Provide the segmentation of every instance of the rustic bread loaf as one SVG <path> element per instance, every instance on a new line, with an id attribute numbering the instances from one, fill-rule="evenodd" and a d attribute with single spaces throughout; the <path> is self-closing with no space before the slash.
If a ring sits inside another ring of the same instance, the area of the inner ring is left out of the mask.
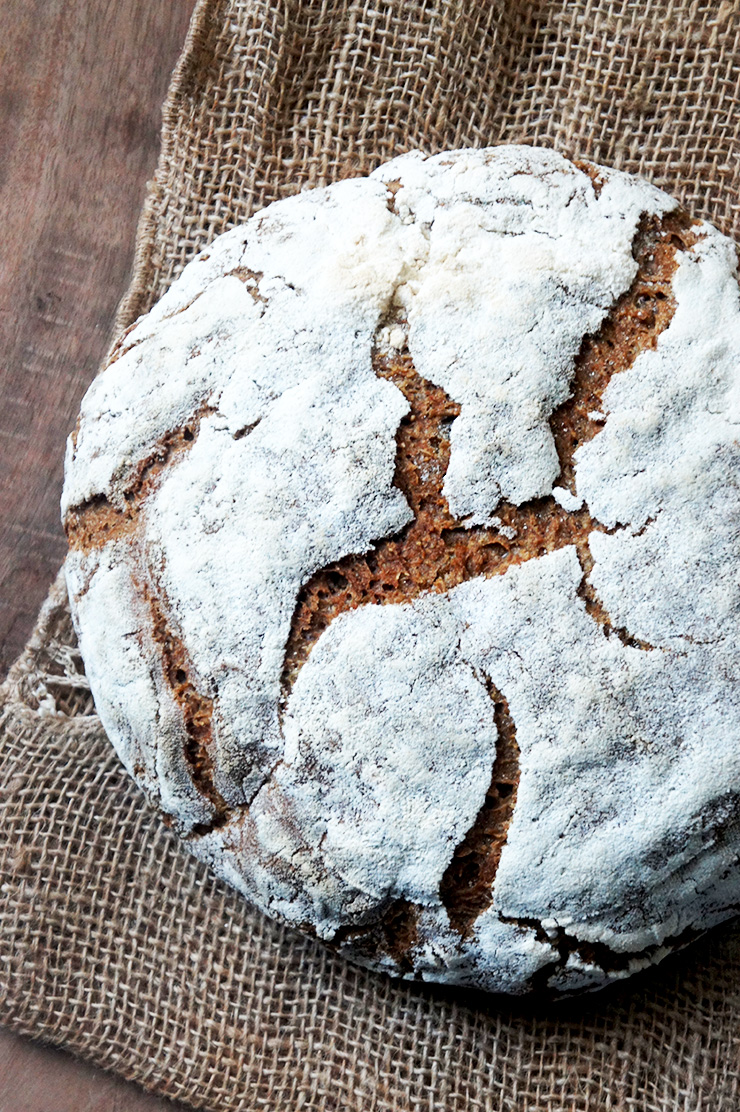
<path id="1" fill-rule="evenodd" d="M 588 989 L 631 974 L 733 913 L 740 902 L 738 791 L 740 787 L 740 489 L 740 313 L 733 243 L 644 181 L 529 147 L 400 156 L 371 175 L 280 201 L 214 242 L 122 340 L 86 396 L 68 451 L 63 510 L 70 546 L 66 575 L 81 648 L 101 720 L 128 769 L 196 854 L 267 913 L 315 934 L 355 960 L 400 975 L 509 992 Z"/>

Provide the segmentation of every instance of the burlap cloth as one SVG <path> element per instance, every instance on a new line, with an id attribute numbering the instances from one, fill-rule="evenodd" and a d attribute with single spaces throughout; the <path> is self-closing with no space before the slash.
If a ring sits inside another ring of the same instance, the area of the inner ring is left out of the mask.
<path id="1" fill-rule="evenodd" d="M 61 1045 L 150 1088 L 207 1109 L 393 1112 L 444 1110 L 734 1112 L 740 1107 L 740 928 L 724 928 L 620 990 L 561 1006 L 516 1006 L 462 992 L 405 986 L 356 970 L 314 943 L 261 918 L 180 848 L 123 772 L 94 714 L 60 583 L 52 591 L 31 642 L 5 684 L 0 727 L 4 813 L 0 827 L 0 977 L 3 1024 Z M 120 330 L 155 301 L 190 257 L 214 236 L 276 197 L 363 171 L 402 151 L 533 140 L 643 174 L 732 234 L 740 221 L 740 4 L 676 0 L 550 0 L 541 4 L 501 0 L 200 0 L 165 108 L 162 156 L 140 225 L 135 276 L 117 322 Z"/>

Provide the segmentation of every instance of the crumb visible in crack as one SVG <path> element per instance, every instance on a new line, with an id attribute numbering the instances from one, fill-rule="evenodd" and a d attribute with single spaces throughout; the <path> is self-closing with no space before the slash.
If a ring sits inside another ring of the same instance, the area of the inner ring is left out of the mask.
<path id="1" fill-rule="evenodd" d="M 234 276 L 243 282 L 254 301 L 267 305 L 267 299 L 260 293 L 259 284 L 264 276 L 263 272 L 255 271 L 245 267 L 238 267 L 228 272 L 227 276 Z"/>
<path id="2" fill-rule="evenodd" d="M 418 920 L 420 907 L 404 898 L 397 898 L 392 901 L 372 923 L 359 926 L 344 926 L 339 928 L 330 944 L 332 949 L 340 950 L 346 945 L 358 957 L 376 958 L 378 954 L 387 954 L 395 964 L 399 975 L 412 974 L 414 970 L 411 952 L 417 940 Z"/>
<path id="3" fill-rule="evenodd" d="M 552 960 L 538 970 L 531 979 L 530 987 L 533 992 L 548 993 L 550 979 L 555 972 L 563 968 L 571 955 L 577 956 L 585 965 L 593 967 L 602 973 L 617 973 L 629 970 L 635 961 L 650 963 L 661 950 L 678 950 L 688 945 L 700 936 L 703 931 L 693 927 L 686 928 L 678 934 L 664 938 L 660 943 L 656 943 L 637 951 L 618 951 L 603 943 L 580 940 L 560 926 L 545 929 L 538 918 L 502 916 L 503 922 L 533 931 L 537 940 L 553 948 L 555 955 Z"/>
<path id="4" fill-rule="evenodd" d="M 492 902 L 494 881 L 514 811 L 519 781 L 519 749 L 516 739 L 516 730 L 506 699 L 488 678 L 486 685 L 494 705 L 494 717 L 498 736 L 490 783 L 483 803 L 473 824 L 457 847 L 441 881 L 440 898 L 447 911 L 452 928 L 464 937 L 469 935 L 477 918 Z"/>
<path id="5" fill-rule="evenodd" d="M 577 592 L 578 596 L 583 600 L 586 610 L 590 617 L 600 625 L 607 637 L 616 636 L 624 646 L 638 649 L 644 651 L 652 651 L 654 647 L 647 642 L 632 636 L 625 628 L 613 625 L 609 615 L 597 595 L 588 578 L 594 565 L 587 539 L 576 544 L 576 550 L 583 574 Z"/>
<path id="6" fill-rule="evenodd" d="M 589 177 L 592 183 L 594 194 L 598 199 L 603 188 L 606 183 L 606 179 L 603 176 L 599 167 L 585 160 L 573 159 L 573 165 Z"/>
<path id="7" fill-rule="evenodd" d="M 120 507 L 112 504 L 105 494 L 99 494 L 68 510 L 64 524 L 70 549 L 88 551 L 102 547 L 114 539 L 133 534 L 136 529 L 141 508 L 149 495 L 156 489 L 164 471 L 169 467 L 174 459 L 192 447 L 198 436 L 202 419 L 216 410 L 204 403 L 184 425 L 163 435 L 144 459 L 139 461 L 123 493 L 124 506 Z"/>
<path id="8" fill-rule="evenodd" d="M 164 675 L 174 698 L 181 710 L 186 737 L 183 750 L 193 784 L 214 809 L 214 817 L 206 824 L 197 824 L 192 833 L 204 833 L 225 822 L 228 816 L 229 806 L 215 787 L 212 751 L 212 733 L 213 699 L 198 690 L 192 677 L 192 668 L 182 641 L 172 629 L 165 612 L 165 605 L 160 592 L 149 583 L 138 582 L 138 591 L 149 607 L 152 621 L 152 634 L 161 651 Z"/>
<path id="9" fill-rule="evenodd" d="M 388 195 L 387 198 L 387 207 L 394 215 L 398 215 L 395 199 L 396 195 L 403 185 L 399 178 L 392 181 L 384 183 Z"/>
<path id="10" fill-rule="evenodd" d="M 254 430 L 261 422 L 261 418 L 237 430 L 233 435 L 233 440 L 238 440 L 242 439 Z"/>
<path id="11" fill-rule="evenodd" d="M 574 457 L 577 449 L 597 435 L 604 423 L 599 419 L 605 391 L 613 375 L 629 368 L 641 351 L 654 349 L 660 335 L 670 324 L 676 307 L 672 291 L 672 281 L 678 265 L 678 249 L 689 250 L 697 243 L 697 234 L 691 230 L 694 223 L 686 213 L 676 212 L 662 217 L 646 216 L 641 219 L 631 251 L 639 269 L 630 287 L 616 302 L 596 333 L 585 337 L 575 363 L 570 397 L 551 414 L 549 421 L 562 470 L 556 484 L 576 494 Z"/>

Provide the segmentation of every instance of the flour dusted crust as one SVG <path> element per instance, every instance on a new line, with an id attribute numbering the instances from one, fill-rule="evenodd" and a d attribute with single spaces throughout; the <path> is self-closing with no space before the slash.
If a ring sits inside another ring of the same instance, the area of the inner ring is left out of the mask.
<path id="1" fill-rule="evenodd" d="M 740 606 L 740 314 L 735 247 L 710 226 L 691 221 L 670 198 L 643 181 L 531 147 L 401 156 L 372 174 L 279 202 L 214 242 L 124 338 L 86 396 L 67 457 L 63 509 L 71 546 L 66 571 L 81 648 L 101 720 L 127 767 L 195 852 L 268 914 L 312 932 L 358 961 L 405 976 L 510 992 L 593 988 L 641 969 L 740 907 L 740 652 L 737 647 Z"/>

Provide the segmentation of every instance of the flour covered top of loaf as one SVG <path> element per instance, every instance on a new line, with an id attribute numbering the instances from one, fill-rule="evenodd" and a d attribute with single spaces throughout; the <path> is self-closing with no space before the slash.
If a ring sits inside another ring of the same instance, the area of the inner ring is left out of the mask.
<path id="1" fill-rule="evenodd" d="M 406 975 L 514 992 L 545 984 L 562 991 L 598 985 L 656 960 L 672 945 L 727 916 L 740 895 L 736 809 L 740 770 L 738 701 L 740 318 L 734 245 L 708 225 L 673 221 L 676 203 L 644 181 L 527 146 L 400 156 L 371 175 L 281 200 L 213 242 L 122 340 L 87 394 L 67 454 L 63 507 L 70 543 L 67 572 L 75 624 L 99 715 L 123 761 L 196 852 L 267 913 L 313 931 L 359 960 Z M 599 408 L 577 408 L 587 365 L 599 366 Z M 462 880 L 466 855 L 491 878 L 486 890 Z M 418 489 L 437 493 L 417 498 L 403 479 L 407 443 Z M 647 339 L 616 341 L 643 313 Z M 301 624 L 314 599 L 315 631 L 301 650 Z M 505 738 L 517 774 L 500 783 Z M 655 268 L 668 254 L 669 288 L 658 290 Z M 412 447 L 434 420 L 433 453 Z M 558 430 L 567 405 L 576 448 Z"/>

